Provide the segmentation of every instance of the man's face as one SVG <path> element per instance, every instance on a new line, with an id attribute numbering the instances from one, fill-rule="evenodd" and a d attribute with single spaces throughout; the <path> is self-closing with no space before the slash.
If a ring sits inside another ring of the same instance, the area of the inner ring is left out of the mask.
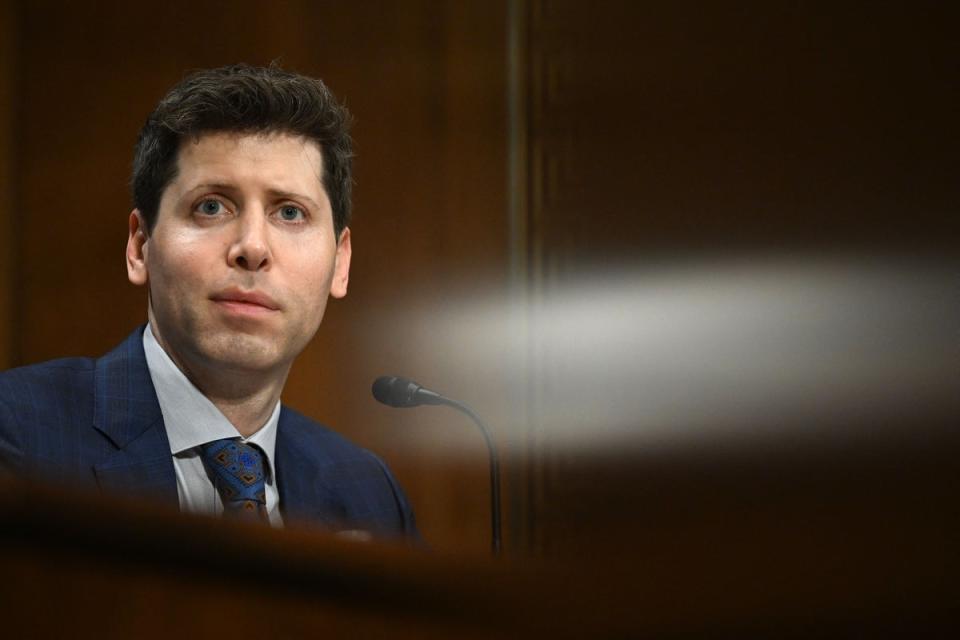
<path id="1" fill-rule="evenodd" d="M 256 135 L 217 133 L 184 142 L 179 152 L 177 177 L 163 192 L 155 227 L 148 235 L 138 210 L 131 214 L 127 254 L 128 276 L 134 284 L 148 284 L 152 327 L 167 352 L 188 375 L 207 369 L 258 372 L 285 371 L 314 335 L 321 321 L 328 296 L 341 297 L 346 294 L 351 252 L 349 230 L 345 230 L 338 245 L 334 232 L 331 206 L 321 182 L 322 153 L 316 144 L 301 137 L 284 134 Z"/>

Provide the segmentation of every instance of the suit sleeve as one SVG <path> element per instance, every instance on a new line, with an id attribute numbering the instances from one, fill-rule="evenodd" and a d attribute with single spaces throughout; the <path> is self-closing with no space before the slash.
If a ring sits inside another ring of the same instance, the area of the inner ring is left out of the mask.
<path id="1" fill-rule="evenodd" d="M 397 507 L 399 523 L 402 534 L 410 540 L 421 541 L 419 533 L 416 526 L 414 514 L 410 503 L 395 477 L 386 465 L 378 456 L 374 455 L 373 457 L 383 473 L 391 489 Z"/>
<path id="2" fill-rule="evenodd" d="M 0 382 L 0 474 L 15 474 L 19 475 L 22 471 L 23 450 L 22 437 L 22 430 L 16 416 L 5 395 L 8 391 L 7 386 Z"/>

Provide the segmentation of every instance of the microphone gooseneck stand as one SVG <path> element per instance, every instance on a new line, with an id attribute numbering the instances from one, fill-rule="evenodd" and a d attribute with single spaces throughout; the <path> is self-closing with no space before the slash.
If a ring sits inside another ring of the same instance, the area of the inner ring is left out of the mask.
<path id="1" fill-rule="evenodd" d="M 494 555 L 499 556 L 501 552 L 501 513 L 499 459 L 496 446 L 489 429 L 476 413 L 468 405 L 429 390 L 408 379 L 392 376 L 382 376 L 373 381 L 372 392 L 376 400 L 391 407 L 408 408 L 424 404 L 449 406 L 468 416 L 479 428 L 485 440 L 489 457 L 491 504 L 492 549 Z"/>
<path id="2" fill-rule="evenodd" d="M 479 428 L 486 442 L 489 458 L 491 502 L 492 550 L 494 555 L 500 555 L 501 549 L 501 525 L 499 459 L 495 444 L 487 427 L 473 410 L 465 404 L 455 400 L 444 398 L 444 404 L 460 411 L 472 419 Z"/>

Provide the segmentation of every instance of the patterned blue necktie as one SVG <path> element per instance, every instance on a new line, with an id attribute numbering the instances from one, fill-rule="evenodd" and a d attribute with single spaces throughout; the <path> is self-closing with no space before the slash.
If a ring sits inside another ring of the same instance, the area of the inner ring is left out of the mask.
<path id="1" fill-rule="evenodd" d="M 210 442 L 201 446 L 203 462 L 214 478 L 214 483 L 223 501 L 225 514 L 248 520 L 267 521 L 263 456 L 261 450 L 254 445 L 244 444 L 234 437 Z"/>

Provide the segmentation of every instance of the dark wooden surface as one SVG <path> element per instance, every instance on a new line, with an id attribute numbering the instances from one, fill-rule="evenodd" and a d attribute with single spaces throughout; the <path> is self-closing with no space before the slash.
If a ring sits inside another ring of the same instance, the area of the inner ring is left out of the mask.
<path id="1" fill-rule="evenodd" d="M 551 563 L 458 556 L 380 544 L 355 542 L 297 529 L 280 531 L 156 510 L 149 507 L 6 481 L 0 488 L 0 612 L 10 637 L 206 637 L 225 628 L 272 637 L 496 638 L 501 637 L 851 637 L 908 637 L 956 632 L 955 606 L 958 594 L 957 511 L 901 501 L 895 488 L 881 511 L 873 503 L 851 504 L 852 509 L 824 513 L 819 505 L 837 502 L 820 484 L 724 525 L 695 518 L 686 519 L 647 509 L 678 493 L 667 481 L 660 496 L 634 506 L 658 517 L 657 524 L 635 539 L 631 555 L 613 559 L 598 549 L 584 549 L 578 559 Z"/>

